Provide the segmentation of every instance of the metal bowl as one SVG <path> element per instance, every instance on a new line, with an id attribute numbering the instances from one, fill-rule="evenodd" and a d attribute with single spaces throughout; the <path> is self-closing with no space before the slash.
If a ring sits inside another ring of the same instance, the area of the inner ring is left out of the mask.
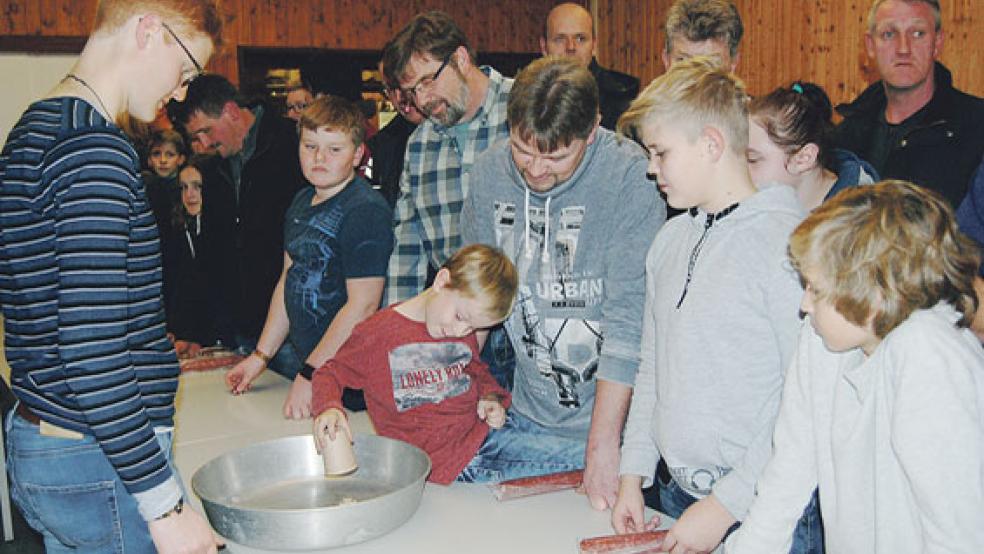
<path id="1" fill-rule="evenodd" d="M 192 479 L 192 488 L 200 498 L 211 525 L 223 537 L 249 547 L 279 551 L 317 550 L 362 542 L 389 532 L 409 519 L 418 507 L 426 478 L 432 466 L 424 451 L 404 442 L 374 435 L 358 434 L 354 445 L 359 467 L 354 473 L 343 477 L 325 478 L 323 463 L 310 435 L 296 436 L 259 443 L 227 453 L 208 462 L 195 473 Z"/>

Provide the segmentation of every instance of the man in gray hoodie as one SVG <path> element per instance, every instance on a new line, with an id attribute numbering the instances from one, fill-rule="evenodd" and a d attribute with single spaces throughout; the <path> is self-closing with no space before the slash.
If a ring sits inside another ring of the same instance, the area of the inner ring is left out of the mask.
<path id="1" fill-rule="evenodd" d="M 496 143 L 474 162 L 469 193 L 461 215 L 463 241 L 496 244 L 512 258 L 520 272 L 520 286 L 515 308 L 504 324 L 517 355 L 511 417 L 542 433 L 545 442 L 552 436 L 581 438 L 586 442 L 584 487 L 594 508 L 604 509 L 613 505 L 617 493 L 620 438 L 638 365 L 642 309 L 645 293 L 645 253 L 666 216 L 666 207 L 646 173 L 647 158 L 639 146 L 599 127 L 598 88 L 590 72 L 570 59 L 542 58 L 518 74 L 508 102 L 509 140 Z"/>

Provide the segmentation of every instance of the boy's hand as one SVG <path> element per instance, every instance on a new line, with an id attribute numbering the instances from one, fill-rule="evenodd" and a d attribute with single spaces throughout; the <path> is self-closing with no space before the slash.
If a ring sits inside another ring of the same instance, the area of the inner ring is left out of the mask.
<path id="1" fill-rule="evenodd" d="M 634 475 L 623 475 L 620 480 L 617 499 L 612 509 L 611 519 L 613 528 L 618 534 L 634 533 L 653 530 L 658 526 L 660 520 L 657 516 L 647 523 L 644 519 L 644 501 L 641 489 L 642 477 Z"/>
<path id="2" fill-rule="evenodd" d="M 688 508 L 671 528 L 663 544 L 664 549 L 671 554 L 681 554 L 687 552 L 709 552 L 715 549 L 721 542 L 726 532 L 737 521 L 712 494 L 695 503 Z"/>
<path id="3" fill-rule="evenodd" d="M 320 455 L 323 452 L 328 440 L 335 440 L 337 434 L 341 431 L 352 441 L 352 435 L 346 415 L 342 411 L 335 408 L 329 408 L 320 414 L 314 421 L 313 434 L 317 451 Z"/>
<path id="4" fill-rule="evenodd" d="M 311 409 L 313 388 L 312 383 L 301 375 L 297 375 L 292 383 L 283 407 L 283 414 L 285 418 L 292 419 L 306 419 L 311 417 Z"/>
<path id="5" fill-rule="evenodd" d="M 504 425 L 506 417 L 506 413 L 504 408 L 500 401 L 496 398 L 483 398 L 478 401 L 477 411 L 479 419 L 483 420 L 488 424 L 490 428 L 499 429 Z"/>
<path id="6" fill-rule="evenodd" d="M 251 383 L 265 368 L 265 364 L 263 360 L 254 355 L 249 355 L 228 371 L 225 376 L 225 380 L 227 387 L 231 393 L 237 395 L 245 392 L 249 390 Z"/>

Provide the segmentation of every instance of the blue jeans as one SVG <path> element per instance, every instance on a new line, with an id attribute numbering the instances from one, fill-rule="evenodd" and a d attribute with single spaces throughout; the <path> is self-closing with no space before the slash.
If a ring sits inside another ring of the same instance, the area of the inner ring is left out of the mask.
<path id="1" fill-rule="evenodd" d="M 811 500 L 805 509 L 794 531 L 793 540 L 790 554 L 823 554 L 823 530 L 820 516 L 818 494 L 815 490 Z M 669 484 L 657 477 L 657 481 L 662 512 L 672 517 L 677 518 L 692 504 L 698 501 L 670 478 Z M 725 538 L 740 526 L 740 522 L 736 522 L 725 534 Z"/>
<path id="2" fill-rule="evenodd" d="M 457 482 L 476 483 L 487 483 L 580 469 L 584 467 L 585 441 L 551 434 L 549 430 L 521 415 L 510 410 L 503 428 L 491 430 L 475 456 L 457 478 Z"/>
<path id="3" fill-rule="evenodd" d="M 11 495 L 29 525 L 42 534 L 47 554 L 70 553 L 156 553 L 146 522 L 140 514 L 135 500 L 125 489 L 118 475 L 93 437 L 85 434 L 82 439 L 68 439 L 41 435 L 37 426 L 11 413 L 6 424 L 7 460 L 11 484 Z M 171 462 L 171 432 L 157 433 L 158 441 Z M 180 484 L 180 477 L 172 462 L 171 469 Z"/>
<path id="4" fill-rule="evenodd" d="M 489 367 L 489 371 L 499 384 L 508 391 L 513 389 L 514 373 L 516 360 L 514 351 L 505 328 L 500 324 L 490 329 L 486 342 L 481 353 L 481 358 Z"/>

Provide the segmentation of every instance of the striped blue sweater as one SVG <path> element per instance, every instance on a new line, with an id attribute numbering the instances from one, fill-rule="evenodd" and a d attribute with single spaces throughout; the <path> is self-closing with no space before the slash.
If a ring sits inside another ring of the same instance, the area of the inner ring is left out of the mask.
<path id="1" fill-rule="evenodd" d="M 94 436 L 128 490 L 136 497 L 144 517 L 149 519 L 171 508 L 181 493 L 155 437 L 154 427 L 173 425 L 174 401 L 179 370 L 173 347 L 166 338 L 161 291 L 161 259 L 157 229 L 138 176 L 139 158 L 121 129 L 103 119 L 88 103 L 76 98 L 58 98 L 38 102 L 29 107 L 10 134 L 0 157 L 0 302 L 5 320 L 5 340 L 13 390 L 19 399 L 47 422 Z"/>

